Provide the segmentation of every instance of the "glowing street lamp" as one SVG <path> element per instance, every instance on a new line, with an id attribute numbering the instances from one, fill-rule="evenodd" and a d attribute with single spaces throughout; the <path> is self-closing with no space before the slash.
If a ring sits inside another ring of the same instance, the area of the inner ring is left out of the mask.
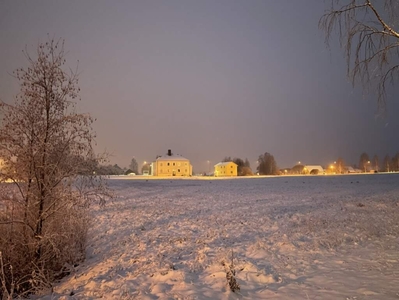
<path id="1" fill-rule="evenodd" d="M 363 171 L 366 173 L 367 166 L 371 165 L 370 164 L 370 161 L 367 161 L 367 164 L 364 165 L 365 170 Z"/>
<path id="2" fill-rule="evenodd" d="M 331 173 L 333 173 L 334 175 L 335 171 L 334 173 L 335 165 L 333 164 L 330 165 Z M 335 163 L 335 162 L 334 161 L 334 163 Z"/>

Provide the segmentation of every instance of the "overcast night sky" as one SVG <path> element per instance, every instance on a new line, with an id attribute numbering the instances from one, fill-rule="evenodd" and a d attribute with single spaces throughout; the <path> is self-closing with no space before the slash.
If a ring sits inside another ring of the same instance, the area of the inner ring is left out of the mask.
<path id="1" fill-rule="evenodd" d="M 327 164 L 342 156 L 348 164 L 358 163 L 361 152 L 366 151 L 371 158 L 375 153 L 382 159 L 385 154 L 394 155 L 399 149 L 399 120 L 393 112 L 398 112 L 397 86 L 389 91 L 387 113 L 385 117 L 377 117 L 376 95 L 364 96 L 360 87 L 353 88 L 346 75 L 346 64 L 343 51 L 335 38 L 329 51 L 324 44 L 324 34 L 318 28 L 318 20 L 329 5 L 329 1 L 312 0 L 210 1 L 150 1 L 16 1 L 0 0 L 0 99 L 10 103 L 19 90 L 17 81 L 10 74 L 17 68 L 27 66 L 22 50 L 27 46 L 33 54 L 39 41 L 46 41 L 47 35 L 64 38 L 67 54 L 67 65 L 74 68 L 79 60 L 81 96 L 79 111 L 88 112 L 97 119 L 94 128 L 97 134 L 97 151 L 106 150 L 112 154 L 111 162 L 127 168 L 133 156 L 141 164 L 165 153 L 169 149 L 191 159 L 195 173 L 206 170 L 208 159 L 213 164 L 227 156 L 248 158 L 254 168 L 258 155 L 267 151 L 274 155 L 279 167 L 291 167 L 299 160 L 306 164 Z"/>

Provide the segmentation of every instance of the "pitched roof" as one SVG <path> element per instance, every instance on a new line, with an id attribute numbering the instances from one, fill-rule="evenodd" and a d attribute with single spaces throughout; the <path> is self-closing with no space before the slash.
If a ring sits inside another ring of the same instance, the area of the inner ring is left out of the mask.
<path id="1" fill-rule="evenodd" d="M 166 154 L 166 155 L 161 156 L 156 159 L 156 161 L 170 161 L 175 160 L 188 161 L 188 159 L 178 154 L 174 154 L 170 155 L 170 156 Z"/>
<path id="2" fill-rule="evenodd" d="M 305 165 L 304 167 L 308 169 L 309 170 L 313 169 L 324 170 L 322 166 L 320 165 Z"/>
<path id="3" fill-rule="evenodd" d="M 231 163 L 237 166 L 237 164 L 231 161 L 227 162 L 220 162 L 214 166 L 225 166 L 230 164 Z"/>

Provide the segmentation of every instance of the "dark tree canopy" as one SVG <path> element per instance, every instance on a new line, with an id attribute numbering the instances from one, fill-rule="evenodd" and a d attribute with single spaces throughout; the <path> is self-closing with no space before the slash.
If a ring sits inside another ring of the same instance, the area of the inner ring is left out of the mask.
<path id="1" fill-rule="evenodd" d="M 303 174 L 305 166 L 301 164 L 299 164 L 295 165 L 295 166 L 291 168 L 290 173 L 295 174 Z"/>
<path id="2" fill-rule="evenodd" d="M 257 170 L 260 175 L 275 175 L 279 174 L 279 169 L 278 171 L 276 160 L 275 162 L 274 156 L 267 152 L 266 152 L 258 157 L 258 165 Z"/>

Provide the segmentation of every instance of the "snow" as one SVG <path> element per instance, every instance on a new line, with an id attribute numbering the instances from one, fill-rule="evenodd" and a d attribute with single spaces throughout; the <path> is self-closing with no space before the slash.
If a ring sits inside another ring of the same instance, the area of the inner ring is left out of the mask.
<path id="1" fill-rule="evenodd" d="M 90 229 L 86 260 L 74 269 L 71 275 L 56 284 L 51 295 L 43 295 L 42 299 L 293 299 L 399 299 L 399 174 L 374 174 L 370 175 L 314 176 L 254 178 L 239 178 L 222 180 L 202 179 L 110 179 L 109 183 L 118 196 L 103 208 L 93 207 L 94 221 Z M 226 278 L 226 268 L 231 264 L 232 258 L 240 291 L 233 293 L 229 288 Z"/>
<path id="2" fill-rule="evenodd" d="M 172 154 L 170 155 L 166 154 L 166 155 L 158 157 L 156 160 L 159 161 L 175 161 L 180 160 L 185 161 L 187 160 L 188 162 L 188 159 L 178 154 Z"/>

